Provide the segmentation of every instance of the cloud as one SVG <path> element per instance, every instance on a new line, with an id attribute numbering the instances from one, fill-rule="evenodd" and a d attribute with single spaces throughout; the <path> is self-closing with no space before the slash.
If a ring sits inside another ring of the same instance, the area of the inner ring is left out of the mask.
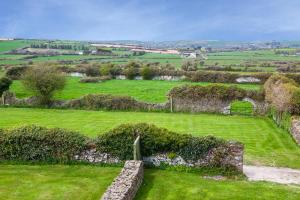
<path id="1" fill-rule="evenodd" d="M 300 1 L 294 0 L 285 1 L 283 0 L 275 0 L 271 1 L 263 0 L 250 0 L 246 1 L 230 0 L 219 0 L 203 1 L 192 0 L 183 2 L 179 0 L 131 0 L 127 1 L 123 0 L 30 0 L 12 0 L 5 2 L 1 2 L 0 9 L 0 36 L 38 38 L 47 38 L 89 40 L 111 40 L 124 39 L 149 40 L 205 39 L 244 40 L 269 39 L 299 39 L 300 29 L 300 14 L 297 9 L 300 8 Z"/>

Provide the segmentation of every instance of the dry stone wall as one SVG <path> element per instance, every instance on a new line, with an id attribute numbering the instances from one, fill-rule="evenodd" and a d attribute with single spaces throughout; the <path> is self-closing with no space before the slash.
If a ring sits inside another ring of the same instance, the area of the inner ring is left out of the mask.
<path id="1" fill-rule="evenodd" d="M 154 155 L 147 157 L 143 157 L 144 164 L 152 165 L 158 167 L 165 164 L 172 166 L 200 167 L 210 166 L 221 167 L 231 167 L 235 168 L 240 171 L 243 171 L 243 152 L 244 148 L 241 143 L 233 142 L 228 142 L 226 145 L 213 149 L 206 154 L 203 158 L 195 161 L 191 160 L 184 160 L 181 156 L 177 155 L 174 157 L 170 157 L 168 153 L 162 153 Z M 75 160 L 93 163 L 104 163 L 113 164 L 122 163 L 123 161 L 118 158 L 107 153 L 98 152 L 96 149 L 91 149 L 85 151 L 79 155 L 75 155 Z"/>
<path id="2" fill-rule="evenodd" d="M 296 118 L 292 119 L 291 129 L 290 132 L 294 139 L 297 143 L 299 146 L 300 144 L 300 120 Z"/>
<path id="3" fill-rule="evenodd" d="M 120 174 L 115 179 L 111 185 L 102 196 L 101 200 L 133 200 L 138 190 L 142 183 L 143 179 L 144 170 L 143 169 L 143 162 L 141 161 L 135 161 L 131 160 L 133 161 L 126 161 L 124 166 Z"/>

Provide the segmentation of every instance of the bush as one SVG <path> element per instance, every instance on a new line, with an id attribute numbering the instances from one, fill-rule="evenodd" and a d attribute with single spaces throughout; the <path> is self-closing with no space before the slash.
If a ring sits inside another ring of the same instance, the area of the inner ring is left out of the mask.
<path id="1" fill-rule="evenodd" d="M 293 80 L 281 75 L 273 75 L 268 79 L 264 85 L 265 94 L 266 98 L 266 101 L 270 103 L 277 111 L 282 112 L 288 112 L 292 114 L 300 114 L 300 89 L 297 83 Z"/>
<path id="2" fill-rule="evenodd" d="M 98 67 L 96 66 L 88 66 L 85 71 L 85 74 L 88 76 L 92 77 L 96 77 L 100 75 L 100 72 Z"/>
<path id="3" fill-rule="evenodd" d="M 9 90 L 9 88 L 12 83 L 12 82 L 9 78 L 5 77 L 1 77 L 3 78 L 0 78 L 0 97 L 1 97 L 4 91 Z"/>
<path id="4" fill-rule="evenodd" d="M 74 100 L 70 101 L 68 106 L 72 107 L 73 108 L 82 108 L 96 110 L 100 109 L 115 110 L 131 110 L 136 108 L 138 102 L 133 98 L 132 97 L 122 96 L 116 96 L 101 94 L 90 94 L 85 96 L 78 100 Z"/>
<path id="5" fill-rule="evenodd" d="M 148 156 L 153 155 L 157 153 L 165 153 L 172 152 L 183 157 L 185 159 L 192 160 L 196 160 L 201 158 L 214 148 L 218 147 L 225 144 L 225 140 L 218 139 L 211 136 L 204 137 L 200 138 L 189 135 L 183 134 L 179 134 L 175 133 L 163 128 L 159 128 L 153 125 L 143 123 L 138 124 L 125 124 L 118 127 L 104 134 L 97 137 L 95 141 L 97 149 L 102 152 L 106 152 L 118 157 L 123 160 L 132 159 L 133 157 L 133 143 L 137 136 L 140 136 L 141 142 L 141 152 L 142 156 Z"/>
<path id="6" fill-rule="evenodd" d="M 133 67 L 127 67 L 129 68 L 125 69 L 124 73 L 127 79 L 132 80 L 134 79 L 137 74 L 137 70 Z"/>
<path id="7" fill-rule="evenodd" d="M 237 78 L 240 76 L 237 74 L 229 73 L 225 73 L 207 72 L 199 71 L 190 74 L 189 77 L 192 82 L 210 82 L 227 83 L 235 83 Z"/>
<path id="8" fill-rule="evenodd" d="M 79 154 L 81 152 L 86 148 L 87 142 L 87 138 L 75 132 L 65 130 L 56 128 L 52 129 L 45 128 L 37 126 L 25 126 L 18 128 L 5 130 L 0 133 L 0 158 L 7 160 L 34 161 L 61 162 L 65 162 L 73 160 L 75 155 Z"/>
<path id="9" fill-rule="evenodd" d="M 11 79 L 13 80 L 17 80 L 21 78 L 21 77 L 24 73 L 28 67 L 24 66 L 20 66 L 20 67 L 13 66 L 13 67 L 8 68 L 6 72 L 6 76 Z"/>
<path id="10" fill-rule="evenodd" d="M 33 67 L 32 67 L 27 70 L 22 78 L 22 82 L 25 87 L 26 88 L 31 91 L 38 97 L 40 104 L 45 105 L 49 105 L 53 96 L 56 91 L 61 90 L 64 88 L 66 80 L 63 74 L 57 71 L 55 68 L 46 66 L 41 67 L 35 66 Z"/>
<path id="11" fill-rule="evenodd" d="M 141 73 L 141 77 L 142 75 L 143 80 L 152 80 L 155 75 L 155 73 L 151 68 L 146 66 L 147 67 L 142 68 Z"/>
<path id="12" fill-rule="evenodd" d="M 206 86 L 194 85 L 187 85 L 176 87 L 170 90 L 169 95 L 170 96 L 177 98 L 191 99 L 196 101 L 196 100 L 204 98 L 209 99 L 214 99 L 227 100 L 229 101 L 243 98 L 247 95 L 247 91 L 236 87 L 234 86 L 226 86 L 217 84 L 214 84 Z"/>

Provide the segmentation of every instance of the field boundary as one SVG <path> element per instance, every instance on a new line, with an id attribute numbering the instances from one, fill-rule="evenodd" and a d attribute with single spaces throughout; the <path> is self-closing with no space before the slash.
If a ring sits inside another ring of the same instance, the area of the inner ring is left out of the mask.
<path id="1" fill-rule="evenodd" d="M 131 161 L 126 161 L 124 166 L 121 172 L 115 179 L 112 184 L 111 184 L 103 195 L 101 199 L 102 200 L 133 200 L 138 190 L 142 183 L 144 174 L 143 163 L 144 162 L 140 161 L 130 160 Z"/>

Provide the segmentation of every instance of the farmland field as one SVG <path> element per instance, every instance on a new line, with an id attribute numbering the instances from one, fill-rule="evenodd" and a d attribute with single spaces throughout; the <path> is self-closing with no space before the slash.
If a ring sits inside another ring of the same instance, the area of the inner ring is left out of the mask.
<path id="1" fill-rule="evenodd" d="M 149 81 L 145 80 L 113 80 L 107 81 L 100 83 L 79 83 L 79 78 L 73 78 L 68 78 L 67 84 L 63 91 L 62 91 L 55 96 L 58 99 L 72 99 L 81 97 L 87 94 L 104 94 L 121 95 L 130 96 L 135 98 L 141 101 L 159 103 L 167 101 L 167 97 L 168 91 L 174 87 L 186 84 L 201 85 L 207 85 L 212 84 L 203 82 L 201 83 L 193 83 L 181 81 L 157 81 L 153 80 Z M 32 95 L 23 87 L 20 81 L 14 81 L 11 87 L 11 91 L 15 92 L 17 97 L 22 98 L 27 97 Z M 258 90 L 260 87 L 260 85 L 252 84 L 225 84 L 228 85 L 235 85 L 240 88 Z"/>
<path id="2" fill-rule="evenodd" d="M 27 46 L 29 44 L 26 41 L 22 40 L 15 40 L 13 41 L 0 41 L 0 50 L 1 54 L 3 52 L 11 51 L 11 50 Z"/>
<path id="3" fill-rule="evenodd" d="M 0 164 L 0 200 L 28 200 L 37 199 L 41 200 L 52 199 L 59 200 L 88 199 L 90 200 L 99 199 L 106 189 L 111 183 L 114 178 L 119 174 L 121 168 L 115 167 L 98 167 L 96 166 L 72 165 L 12 165 Z"/>
<path id="4" fill-rule="evenodd" d="M 143 184 L 138 193 L 136 199 L 139 200 L 165 200 L 184 199 L 193 200 L 206 199 L 221 200 L 225 199 L 244 200 L 264 200 L 268 199 L 289 200 L 298 200 L 300 195 L 300 186 L 287 186 L 263 182 L 252 182 L 242 181 L 226 180 L 218 181 L 205 179 L 199 176 L 198 174 L 172 171 L 151 169 L 145 169 L 145 176 Z"/>
<path id="5" fill-rule="evenodd" d="M 97 134 L 101 134 L 123 123 L 137 123 L 141 122 L 150 123 L 181 133 L 189 133 L 196 136 L 213 135 L 230 140 L 236 140 L 245 144 L 245 163 L 251 164 L 288 167 L 295 168 L 300 168 L 300 149 L 295 143 L 287 132 L 280 129 L 269 119 L 265 117 L 230 116 L 207 114 L 160 113 L 130 112 L 81 111 L 83 110 L 65 110 L 43 109 L 15 108 L 0 108 L 0 127 L 6 128 L 28 124 L 35 124 L 50 127 L 59 127 L 74 130 L 90 136 L 94 138 Z"/>

